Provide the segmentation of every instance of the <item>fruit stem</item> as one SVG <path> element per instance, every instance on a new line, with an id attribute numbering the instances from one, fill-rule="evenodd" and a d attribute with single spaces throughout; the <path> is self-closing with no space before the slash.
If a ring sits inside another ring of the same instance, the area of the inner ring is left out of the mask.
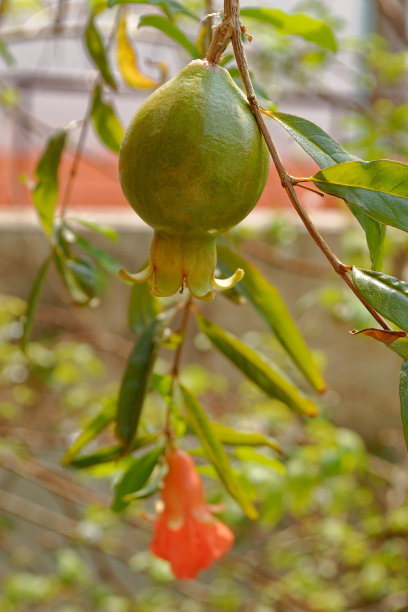
<path id="1" fill-rule="evenodd" d="M 391 330 L 391 328 L 381 315 L 372 308 L 360 294 L 347 274 L 351 271 L 352 266 L 346 265 L 336 256 L 313 223 L 307 212 L 303 207 L 296 193 L 291 176 L 287 173 L 263 119 L 250 78 L 246 57 L 241 38 L 241 30 L 239 0 L 224 0 L 224 10 L 225 16 L 222 23 L 227 19 L 231 20 L 232 28 L 231 39 L 238 68 L 247 94 L 247 98 L 258 125 L 267 145 L 282 185 L 295 209 L 312 238 L 328 260 L 335 271 L 347 284 L 379 324 L 386 330 Z"/>
<path id="2" fill-rule="evenodd" d="M 218 64 L 225 49 L 228 45 L 231 39 L 232 33 L 232 22 L 227 14 L 215 29 L 206 57 L 206 59 L 209 63 Z"/>

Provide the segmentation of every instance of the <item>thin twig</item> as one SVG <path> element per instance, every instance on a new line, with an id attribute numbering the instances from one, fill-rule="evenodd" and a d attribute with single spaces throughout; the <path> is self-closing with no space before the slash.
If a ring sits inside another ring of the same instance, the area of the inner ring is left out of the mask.
<path id="1" fill-rule="evenodd" d="M 96 78 L 89 97 L 85 115 L 82 121 L 80 133 L 73 161 L 71 167 L 63 198 L 62 198 L 60 214 L 62 218 L 65 216 L 67 208 L 70 202 L 74 182 L 82 155 L 85 144 L 90 122 L 93 102 L 93 92 L 95 88 L 103 82 L 102 74 L 98 74 Z M 122 11 L 122 7 L 119 7 L 106 47 L 106 51 L 109 51 L 113 43 L 116 30 Z"/>
<path id="2" fill-rule="evenodd" d="M 312 238 L 328 260 L 337 274 L 339 274 L 383 329 L 390 330 L 390 326 L 365 300 L 354 286 L 347 273 L 353 268 L 341 262 L 325 241 L 313 223 L 307 212 L 303 207 L 295 191 L 292 177 L 287 173 L 263 119 L 256 97 L 249 74 L 248 66 L 241 38 L 242 30 L 239 15 L 239 0 L 225 0 L 224 8 L 226 17 L 232 20 L 232 42 L 237 65 L 247 94 L 247 98 L 258 125 L 267 145 L 282 185 L 286 191 L 291 202 Z"/>

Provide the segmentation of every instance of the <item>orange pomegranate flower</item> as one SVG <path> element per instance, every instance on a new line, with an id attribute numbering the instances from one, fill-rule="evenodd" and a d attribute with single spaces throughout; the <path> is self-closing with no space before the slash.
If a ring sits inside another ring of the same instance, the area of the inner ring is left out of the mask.
<path id="1" fill-rule="evenodd" d="M 175 577 L 181 579 L 194 579 L 200 571 L 208 567 L 217 559 L 228 552 L 232 545 L 234 540 L 233 534 L 229 528 L 214 517 L 209 505 L 205 503 L 203 484 L 189 455 L 178 449 L 173 448 L 167 455 L 168 472 L 163 482 L 161 497 L 164 503 L 164 509 L 156 521 L 153 539 L 150 546 L 151 553 L 170 562 Z"/>

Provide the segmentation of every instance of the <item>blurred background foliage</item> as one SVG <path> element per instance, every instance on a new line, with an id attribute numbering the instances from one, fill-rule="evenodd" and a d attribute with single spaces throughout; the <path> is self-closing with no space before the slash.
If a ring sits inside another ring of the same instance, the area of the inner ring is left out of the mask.
<path id="1" fill-rule="evenodd" d="M 232 527 L 237 539 L 233 551 L 193 582 L 175 582 L 166 563 L 152 557 L 147 551 L 152 532 L 151 520 L 155 513 L 155 499 L 133 501 L 121 512 L 111 511 L 115 490 L 131 459 L 114 457 L 94 465 L 88 457 L 116 444 L 111 424 L 87 447 L 88 460 L 73 469 L 60 465 L 68 448 L 99 414 L 110 415 L 117 400 L 119 381 L 96 328 L 76 335 L 63 320 L 57 328 L 47 322 L 47 304 L 39 312 L 45 319 L 23 352 L 20 347 L 26 302 L 4 290 L 0 300 L 0 488 L 0 612 L 144 612 L 151 611 L 350 612 L 363 609 L 378 612 L 400 612 L 408 608 L 408 484 L 406 459 L 400 447 L 364 440 L 349 428 L 333 425 L 329 398 L 320 401 L 320 417 L 305 423 L 280 403 L 269 399 L 247 381 L 234 388 L 225 376 L 194 362 L 181 371 L 182 382 L 199 396 L 213 421 L 248 432 L 261 432 L 269 440 L 278 438 L 284 453 L 280 454 L 268 446 L 231 445 L 228 452 L 246 493 L 259 507 L 260 521 L 252 524 L 221 487 L 189 431 L 180 420 L 179 429 L 201 470 L 210 503 L 225 505 L 220 517 Z M 328 21 L 339 35 L 343 52 L 356 56 L 358 69 L 346 76 L 354 84 L 349 95 L 339 96 L 326 86 L 326 75 L 336 69 L 336 55 L 292 37 L 284 36 L 261 24 L 250 27 L 256 41 L 249 54 L 259 92 L 279 107 L 289 100 L 321 98 L 342 109 L 335 127 L 343 144 L 353 153 L 368 159 L 391 156 L 406 160 L 408 109 L 406 98 L 407 64 L 406 42 L 396 23 L 384 16 L 394 36 L 373 34 L 360 41 L 341 38 L 342 24 L 320 1 L 300 2 L 298 8 Z M 72 263 L 66 284 L 71 292 L 79 290 L 84 302 L 102 297 L 117 266 L 113 257 L 91 248 L 79 231 L 69 225 L 61 229 L 59 245 Z M 351 327 L 367 327 L 367 314 L 346 290 L 331 282 L 304 295 L 296 307 L 313 322 L 324 312 L 335 322 L 346 322 Z M 241 228 L 234 239 L 245 247 L 264 245 L 272 266 L 283 253 L 285 266 L 296 258 L 297 229 L 278 215 L 262 233 Z M 386 242 L 385 271 L 401 278 L 407 278 L 406 237 L 391 229 Z M 290 364 L 271 333 L 245 330 L 245 341 L 269 355 L 282 369 L 293 374 Z M 156 436 L 167 409 L 162 397 L 153 388 L 145 408 L 142 435 Z M 37 15 L 46 5 L 40 2 L 1 2 L 0 15 L 17 24 Z M 341 235 L 341 252 L 357 264 L 366 265 L 368 255 L 360 233 L 353 226 Z M 5 114 L 19 106 L 19 89 L 2 79 L 0 97 Z M 122 368 L 131 346 L 130 339 L 111 336 L 112 354 Z M 159 362 L 158 371 L 166 372 L 168 356 L 177 346 L 177 338 L 168 338 L 167 350 Z M 209 347 L 203 335 L 196 332 L 192 341 L 204 353 Z M 0 43 L 0 52 L 5 65 L 14 61 L 6 45 Z M 202 11 L 201 3 L 190 2 L 188 8 Z M 187 18 L 180 17 L 176 18 L 182 28 Z M 130 320 L 134 332 L 138 321 Z M 317 357 L 324 366 L 325 355 Z"/>

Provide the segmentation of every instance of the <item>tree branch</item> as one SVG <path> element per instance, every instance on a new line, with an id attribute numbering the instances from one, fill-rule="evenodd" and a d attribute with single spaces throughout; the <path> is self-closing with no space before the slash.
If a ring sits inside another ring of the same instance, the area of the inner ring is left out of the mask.
<path id="1" fill-rule="evenodd" d="M 295 190 L 292 177 L 287 173 L 263 119 L 256 97 L 249 74 L 248 66 L 241 38 L 242 28 L 239 17 L 239 0 L 225 0 L 225 16 L 231 20 L 232 26 L 232 43 L 237 64 L 247 95 L 248 101 L 268 148 L 282 184 L 292 204 L 305 226 L 311 237 L 323 253 L 337 274 L 339 274 L 383 329 L 390 330 L 390 326 L 365 300 L 354 286 L 347 273 L 353 268 L 341 262 L 325 241 L 313 223 L 300 201 Z"/>

